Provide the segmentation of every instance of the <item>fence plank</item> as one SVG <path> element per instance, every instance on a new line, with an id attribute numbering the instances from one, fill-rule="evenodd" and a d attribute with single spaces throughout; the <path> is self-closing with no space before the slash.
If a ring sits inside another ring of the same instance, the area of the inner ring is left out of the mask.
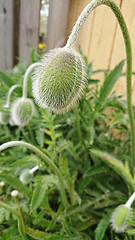
<path id="1" fill-rule="evenodd" d="M 1 71 L 5 71 L 13 66 L 13 0 L 0 0 L 0 69 Z"/>
<path id="2" fill-rule="evenodd" d="M 114 15 L 110 9 L 105 6 L 99 6 L 93 11 L 93 15 L 89 16 L 85 23 L 85 24 L 79 34 L 78 41 L 77 39 L 76 46 L 80 44 L 84 53 L 88 58 L 89 61 L 93 61 L 94 70 L 99 69 L 106 69 L 108 68 L 113 69 L 115 65 L 119 63 L 123 59 L 125 58 L 125 50 L 124 43 L 120 28 Z M 135 30 L 134 32 L 135 26 L 135 1 L 131 0 L 114 0 L 121 8 L 124 17 L 128 26 L 132 44 L 133 54 L 133 71 L 135 71 Z M 69 19 L 67 30 L 67 37 L 72 29 L 73 25 L 77 19 L 78 16 L 85 6 L 91 1 L 89 0 L 82 1 L 82 5 L 79 0 L 70 0 L 70 6 L 69 8 L 73 14 L 69 13 L 68 19 Z M 126 82 L 123 76 L 118 82 L 114 88 L 117 94 L 126 94 Z M 92 76 L 103 80 L 103 75 L 100 74 Z M 134 75 L 133 90 L 133 96 L 135 93 L 135 77 Z M 135 103 L 135 98 L 133 97 L 134 105 Z"/>
<path id="3" fill-rule="evenodd" d="M 49 5 L 49 13 L 47 31 L 46 49 L 47 51 L 50 49 L 57 47 L 63 46 L 65 43 L 66 34 L 67 20 L 69 5 L 69 0 L 50 0 Z"/>
<path id="4" fill-rule="evenodd" d="M 122 4 L 121 9 L 124 17 L 126 21 L 128 27 L 132 45 L 133 61 L 133 69 L 135 72 L 135 43 L 134 45 L 135 39 L 135 1 L 129 0 L 129 2 L 125 1 L 122 1 Z M 119 61 L 119 59 L 125 59 L 126 55 L 125 50 L 123 37 L 119 26 L 117 29 L 116 37 L 114 45 L 114 51 L 113 51 L 110 65 L 112 69 Z M 120 94 L 124 94 L 126 97 L 126 82 L 124 77 L 122 77 L 121 80 L 116 83 L 115 89 L 119 89 L 118 90 L 117 92 Z M 132 95 L 133 102 L 135 105 L 135 76 L 133 76 Z M 126 69 L 126 64 L 125 66 L 125 71 Z M 116 54 L 117 53 L 119 54 Z"/>
<path id="5" fill-rule="evenodd" d="M 33 48 L 38 42 L 39 28 L 40 4 L 40 0 L 21 0 L 20 7 L 20 28 L 19 47 L 19 58 L 23 59 L 24 60 L 28 63 L 30 62 L 30 48 L 27 47 L 29 47 Z"/>

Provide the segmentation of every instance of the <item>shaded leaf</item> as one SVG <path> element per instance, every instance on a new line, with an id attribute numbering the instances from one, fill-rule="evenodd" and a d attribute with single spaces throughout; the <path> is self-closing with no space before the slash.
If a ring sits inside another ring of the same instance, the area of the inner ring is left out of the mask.
<path id="1" fill-rule="evenodd" d="M 106 229 L 107 229 L 110 222 L 110 213 L 106 215 L 105 215 L 101 220 L 98 225 L 95 231 L 95 240 L 102 240 L 104 236 Z"/>

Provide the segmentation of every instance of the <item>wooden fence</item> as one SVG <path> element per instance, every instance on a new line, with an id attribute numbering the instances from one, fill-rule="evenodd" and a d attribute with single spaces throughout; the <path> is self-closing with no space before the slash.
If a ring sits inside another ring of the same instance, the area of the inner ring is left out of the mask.
<path id="1" fill-rule="evenodd" d="M 32 48 L 33 48 L 36 43 L 38 43 L 39 20 L 40 6 L 40 0 L 0 0 L 0 68 L 3 72 L 4 71 L 10 68 L 17 62 L 17 58 L 19 58 L 25 60 L 29 63 L 30 50 L 28 46 Z"/>
<path id="2" fill-rule="evenodd" d="M 89 61 L 93 61 L 93 66 L 94 70 L 101 69 L 112 69 L 123 59 L 125 59 L 125 48 L 123 39 L 120 28 L 115 17 L 113 12 L 109 8 L 105 6 L 99 6 L 93 11 L 87 19 L 82 28 L 79 35 L 76 45 L 80 44 L 82 48 L 83 52 L 88 58 Z M 128 27 L 132 45 L 133 55 L 133 71 L 135 71 L 135 0 L 114 0 L 120 7 Z M 84 8 L 91 0 L 71 0 L 69 10 L 67 30 L 67 37 L 68 37 L 74 24 L 78 17 L 81 12 Z M 126 82 L 124 77 L 121 77 L 117 83 L 116 82 L 115 89 L 117 94 L 126 94 Z M 133 101 L 135 105 L 135 76 L 133 76 L 133 84 L 132 88 L 133 92 Z M 98 74 L 95 78 L 103 79 L 103 74 Z"/>
<path id="3" fill-rule="evenodd" d="M 16 57 L 25 60 L 29 63 L 30 50 L 27 45 L 32 48 L 38 44 L 39 26 L 40 0 L 0 0 L 0 70 L 4 71 L 12 67 L 16 62 Z M 92 12 L 81 29 L 76 45 L 80 44 L 84 53 L 88 58 L 89 61 L 93 61 L 93 66 L 94 70 L 99 69 L 111 69 L 123 59 L 125 58 L 125 50 L 124 43 L 120 28 L 114 15 L 108 7 L 104 6 L 99 6 Z M 63 46 L 72 30 L 73 26 L 79 15 L 84 8 L 91 0 L 50 0 L 49 16 L 48 23 L 46 44 L 47 42 L 47 50 L 56 47 Z M 135 0 L 114 0 L 119 5 L 124 16 L 128 27 L 131 39 L 133 52 L 133 71 L 135 71 Z M 118 94 L 126 94 L 126 82 L 123 76 L 117 83 L 115 87 Z M 133 97 L 135 94 L 135 77 L 133 77 Z M 94 77 L 103 79 L 102 73 Z M 132 98 L 135 104 L 135 97 Z"/>

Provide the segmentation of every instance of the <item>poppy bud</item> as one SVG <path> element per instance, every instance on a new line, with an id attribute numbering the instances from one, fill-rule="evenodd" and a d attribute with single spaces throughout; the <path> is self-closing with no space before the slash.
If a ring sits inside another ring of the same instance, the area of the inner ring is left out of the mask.
<path id="1" fill-rule="evenodd" d="M 41 63 L 41 65 L 37 66 L 35 71 L 33 75 L 33 94 L 36 102 L 40 106 L 54 112 L 58 114 L 64 113 L 71 109 L 81 97 L 84 89 L 86 87 L 87 79 L 86 70 L 86 66 L 85 62 L 80 54 L 75 51 L 75 49 L 65 48 L 59 48 L 51 50 L 48 54 L 46 54 Z"/>
<path id="2" fill-rule="evenodd" d="M 11 118 L 13 123 L 18 126 L 24 126 L 28 124 L 32 117 L 34 110 L 34 106 L 32 100 L 27 98 L 26 99 L 22 98 L 18 98 L 20 99 L 15 100 L 12 105 L 11 112 Z"/>

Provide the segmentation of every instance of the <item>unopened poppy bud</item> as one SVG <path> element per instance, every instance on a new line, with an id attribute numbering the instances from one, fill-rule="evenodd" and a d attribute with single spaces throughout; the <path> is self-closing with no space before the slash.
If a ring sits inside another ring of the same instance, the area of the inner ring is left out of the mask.
<path id="1" fill-rule="evenodd" d="M 135 198 L 135 192 L 134 192 L 126 203 L 126 204 L 118 206 L 113 213 L 111 217 L 111 221 L 110 219 L 111 225 L 112 227 L 115 232 L 119 233 L 124 232 L 127 228 L 129 224 L 128 224 L 127 220 L 131 220 L 133 215 L 133 209 L 132 211 L 131 205 L 133 202 Z"/>
<path id="2" fill-rule="evenodd" d="M 5 182 L 1 181 L 0 183 L 0 187 L 3 188 L 5 186 Z"/>
<path id="3" fill-rule="evenodd" d="M 11 110 L 11 118 L 13 123 L 18 126 L 24 126 L 28 124 L 31 119 L 33 115 L 34 109 L 33 101 L 31 99 L 25 98 L 27 99 L 21 98 L 17 99 L 17 100 L 13 102 Z"/>
<path id="4" fill-rule="evenodd" d="M 23 170 L 21 174 L 20 175 L 20 181 L 24 183 L 24 184 L 28 184 L 31 180 L 33 176 L 33 173 L 40 168 L 36 165 L 35 167 L 31 169 L 27 169 Z"/>
<path id="5" fill-rule="evenodd" d="M 59 48 L 51 50 L 48 54 L 46 54 L 41 63 L 41 65 L 37 66 L 33 75 L 33 87 L 32 85 L 34 98 L 38 105 L 49 110 L 59 114 L 64 113 L 71 109 L 81 97 L 84 89 L 86 86 L 87 81 L 86 72 L 86 67 L 85 62 L 80 54 L 76 52 L 74 48 L 69 48 L 63 47 L 65 48 Z"/>
<path id="6" fill-rule="evenodd" d="M 16 190 L 13 190 L 11 193 L 12 198 L 13 197 L 17 197 L 19 194 L 20 193 Z"/>

